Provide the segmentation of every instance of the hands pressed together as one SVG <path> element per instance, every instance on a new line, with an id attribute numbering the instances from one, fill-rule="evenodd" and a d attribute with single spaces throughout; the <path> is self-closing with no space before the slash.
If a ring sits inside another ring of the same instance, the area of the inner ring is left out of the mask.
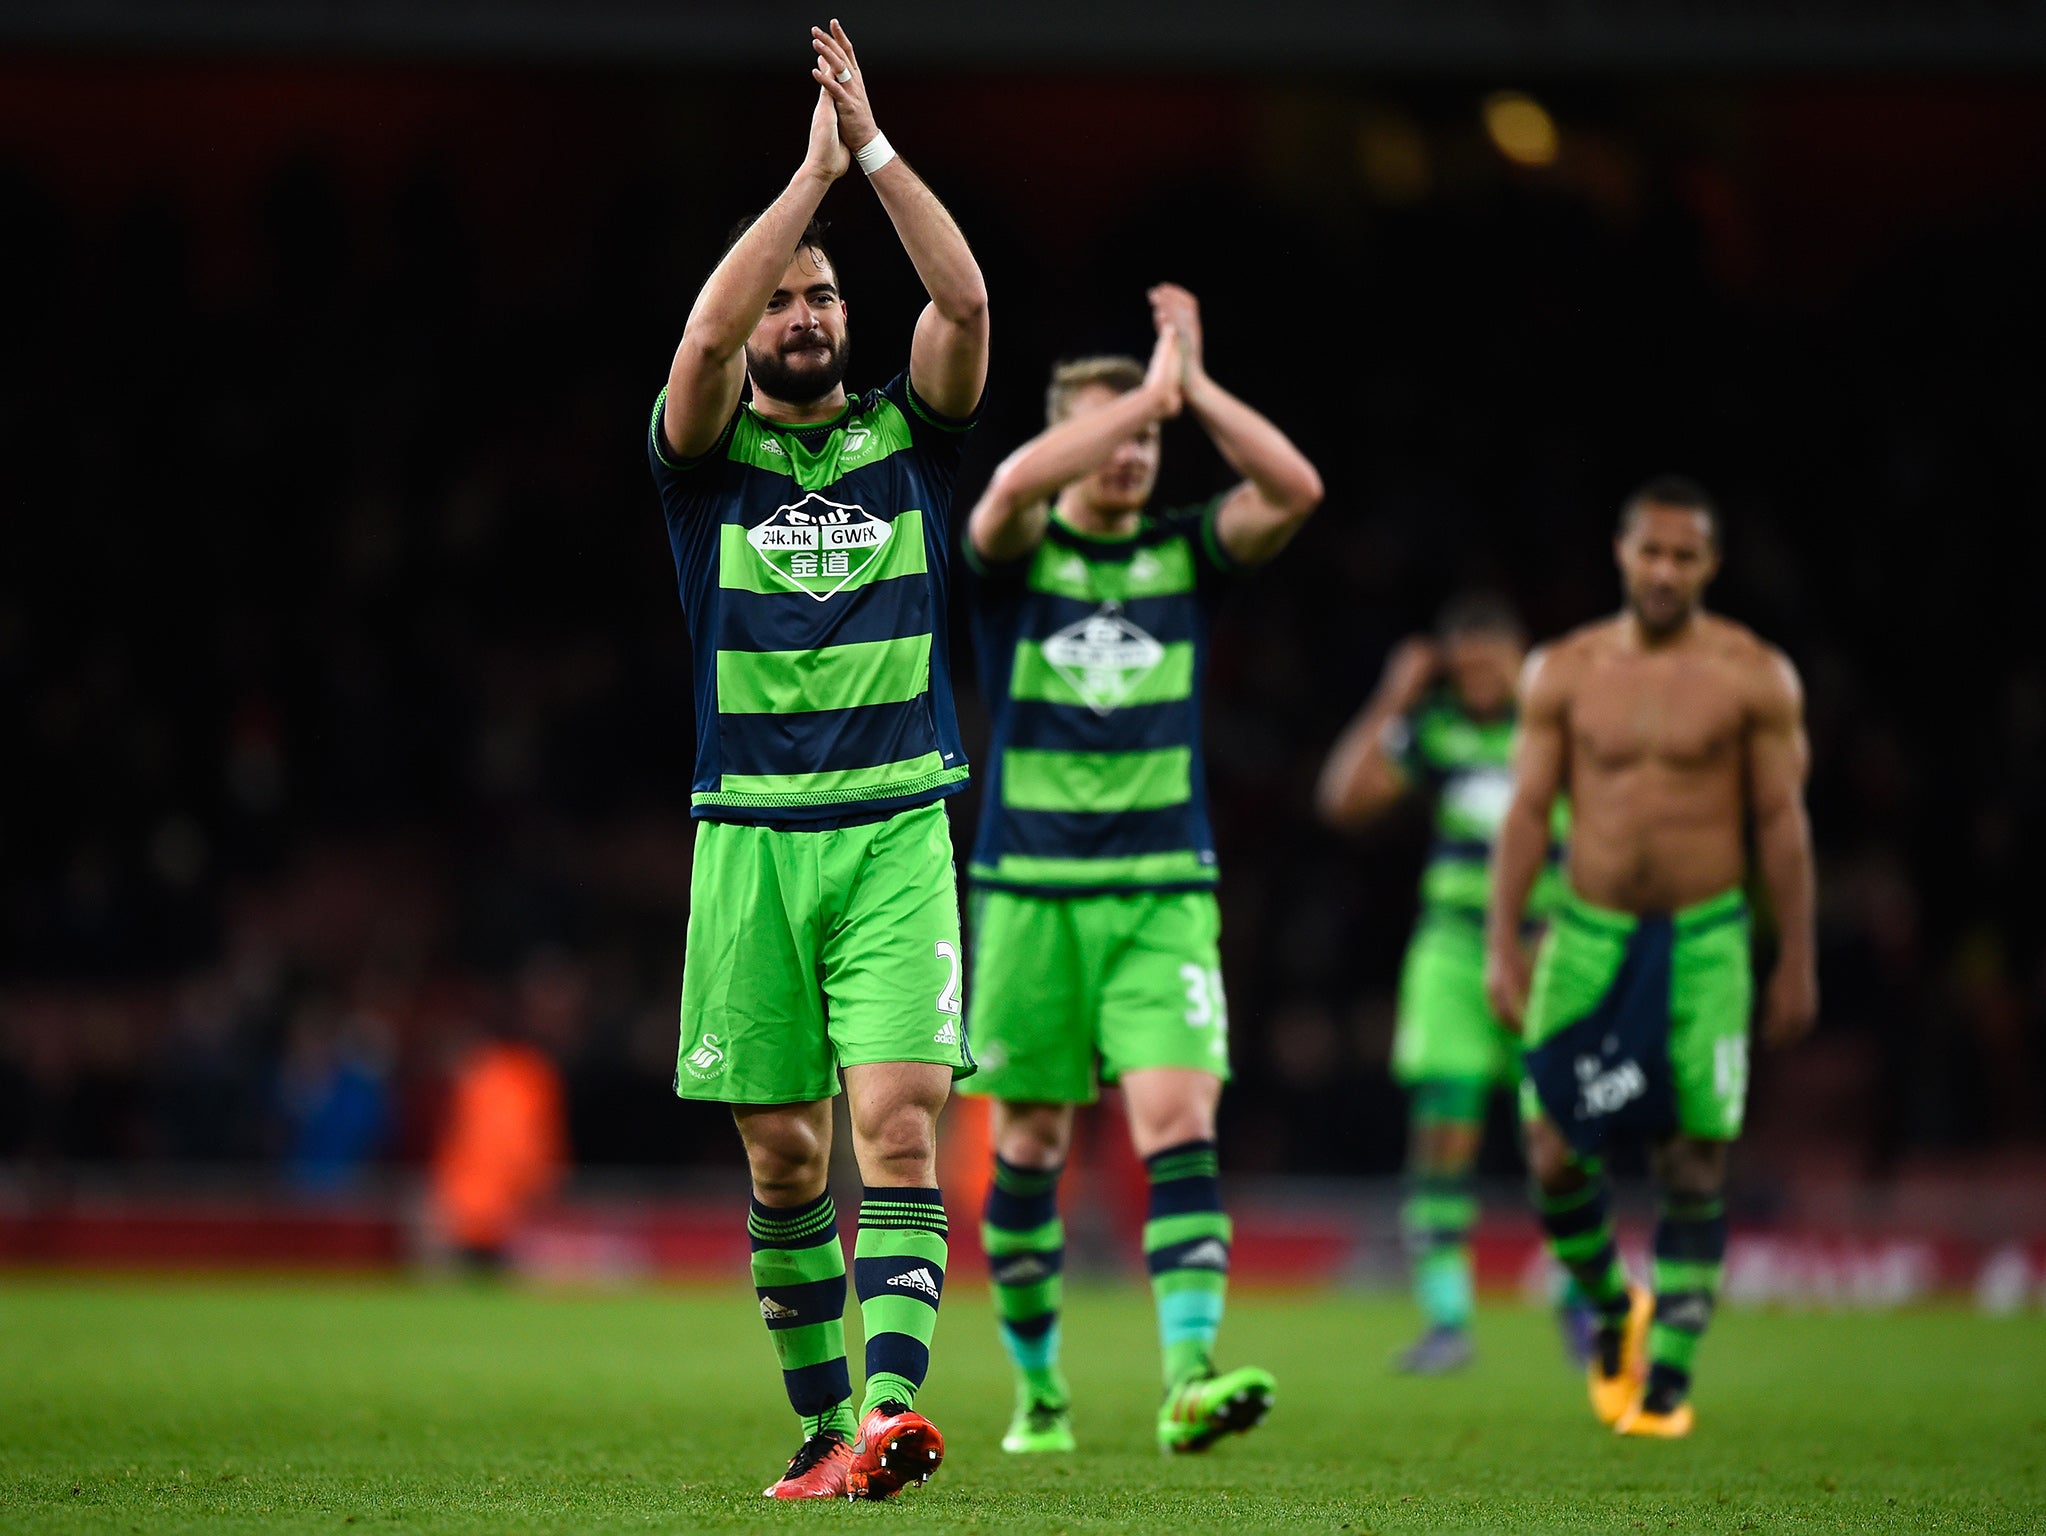
<path id="1" fill-rule="evenodd" d="M 1164 283 L 1152 287 L 1147 293 L 1157 338 L 1148 366 L 1144 388 L 1153 400 L 1159 420 L 1177 417 L 1185 407 L 1189 390 L 1206 377 L 1202 362 L 1201 324 L 1197 299 L 1190 291 L 1176 284 Z"/>
<path id="2" fill-rule="evenodd" d="M 828 180 L 838 180 L 850 167 L 854 154 L 880 136 L 867 90 L 866 81 L 847 33 L 835 18 L 828 29 L 811 28 L 811 44 L 816 58 L 810 73 L 820 88 L 811 123 L 807 165 Z"/>

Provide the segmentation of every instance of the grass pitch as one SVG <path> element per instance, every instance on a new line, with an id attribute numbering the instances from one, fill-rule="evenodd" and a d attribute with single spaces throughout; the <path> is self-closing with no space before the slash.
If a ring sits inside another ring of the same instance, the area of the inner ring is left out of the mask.
<path id="1" fill-rule="evenodd" d="M 1269 1365 L 1281 1386 L 1269 1423 L 1203 1458 L 1162 1460 L 1152 1447 L 1156 1357 L 1148 1301 L 1140 1289 L 1080 1291 L 1065 1333 L 1082 1450 L 1068 1459 L 1019 1461 L 996 1450 L 1011 1390 L 980 1287 L 962 1282 L 946 1302 L 926 1409 L 948 1434 L 948 1460 L 935 1483 L 887 1505 L 777 1507 L 760 1498 L 797 1438 L 748 1289 L 737 1276 L 726 1287 L 587 1296 L 373 1284 L 0 1279 L 0 1529 L 11 1533 L 392 1530 L 434 1532 L 703 1531 L 840 1528 L 1012 1532 L 1310 1529 L 1325 1531 L 2037 1531 L 2046 1528 L 2046 1321 L 1928 1310 L 1885 1316 L 1732 1312 L 1722 1317 L 1703 1350 L 1698 1435 L 1681 1444 L 1619 1441 L 1593 1424 L 1543 1314 L 1497 1307 L 1481 1315 L 1477 1365 L 1450 1381 L 1403 1381 L 1385 1367 L 1411 1325 L 1402 1303 L 1307 1291 L 1233 1296 L 1223 1360 Z"/>

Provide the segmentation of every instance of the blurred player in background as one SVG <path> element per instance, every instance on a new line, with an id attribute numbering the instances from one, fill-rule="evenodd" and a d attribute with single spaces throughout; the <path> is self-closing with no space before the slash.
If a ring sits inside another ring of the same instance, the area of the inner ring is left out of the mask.
<path id="1" fill-rule="evenodd" d="M 995 1168 L 983 1226 L 1002 1337 L 1018 1372 L 1018 1409 L 1002 1446 L 1012 1452 L 1069 1451 L 1074 1444 L 1058 1337 L 1063 1239 L 1055 1188 L 1071 1142 L 1075 1106 L 1096 1099 L 1099 1082 L 1120 1083 L 1136 1151 L 1145 1161 L 1151 1193 L 1143 1240 L 1158 1312 L 1166 1393 L 1155 1430 L 1162 1449 L 1195 1452 L 1265 1416 L 1273 1378 L 1251 1367 L 1216 1375 L 1211 1356 L 1224 1305 L 1231 1227 L 1219 1197 L 1215 1109 L 1229 1071 L 1213 850 L 1200 749 L 1199 703 L 1211 614 L 1233 577 L 1276 556 L 1322 497 L 1317 471 L 1273 425 L 1206 374 L 1198 305 L 1185 289 L 1163 284 L 1149 293 L 1157 340 L 1148 368 L 1129 358 L 1097 358 L 1059 366 L 1048 390 L 1048 428 L 1005 460 L 969 519 L 967 541 L 979 662 L 992 714 L 991 769 L 974 858 L 974 1030 L 984 1069 L 972 1091 L 994 1096 Z M 1159 465 L 1161 424 L 1186 410 L 1243 481 L 1201 505 L 1178 511 L 1147 511 Z"/>
<path id="2" fill-rule="evenodd" d="M 1802 795 L 1808 760 L 1799 677 L 1786 658 L 1743 627 L 1704 612 L 1701 595 L 1719 566 L 1720 522 L 1710 498 L 1695 484 L 1672 476 L 1648 483 L 1625 504 L 1615 546 L 1626 602 L 1619 616 L 1587 626 L 1536 654 L 1523 680 L 1513 802 L 1501 833 L 1487 932 L 1487 988 L 1502 1017 L 1524 1024 L 1527 1076 L 1522 1095 L 1538 1205 L 1552 1248 L 1600 1315 L 1589 1383 L 1594 1413 L 1624 1434 L 1675 1437 L 1690 1433 L 1692 1359 L 1714 1309 L 1726 1242 L 1723 1192 L 1729 1147 L 1741 1130 L 1747 1083 L 1751 979 L 1745 834 L 1752 823 L 1757 862 L 1775 920 L 1780 952 L 1761 1016 L 1765 1041 L 1786 1045 L 1809 1031 L 1817 1014 L 1810 834 Z M 1608 1181 L 1599 1160 L 1609 1144 L 1646 1143 L 1661 1201 L 1653 1246 L 1653 1295 L 1631 1284 L 1615 1247 Z M 1551 808 L 1566 793 L 1573 813 L 1565 893 L 1530 977 L 1520 926 L 1548 859 Z"/>
<path id="3" fill-rule="evenodd" d="M 1494 841 L 1510 800 L 1515 685 L 1524 659 L 1526 634 L 1512 606 L 1494 595 L 1471 592 L 1445 607 L 1434 636 L 1412 636 L 1393 651 L 1379 687 L 1334 747 L 1321 776 L 1317 800 L 1324 819 L 1339 827 L 1357 829 L 1381 817 L 1418 787 L 1432 795 L 1436 837 L 1421 884 L 1421 909 L 1402 969 L 1392 1067 L 1410 1097 L 1408 1192 L 1401 1215 L 1426 1332 L 1398 1358 L 1401 1370 L 1429 1376 L 1454 1371 L 1472 1359 L 1473 1275 L 1469 1239 L 1479 1213 L 1473 1177 L 1491 1096 L 1520 1082 L 1520 1040 L 1496 1018 L 1484 994 L 1484 932 Z M 1560 893 L 1559 841 L 1537 879 L 1525 916 L 1533 924 L 1546 919 Z M 1579 1353 L 1589 1345 L 1584 1309 L 1565 1305 L 1566 1336 Z"/>
<path id="4" fill-rule="evenodd" d="M 651 420 L 648 451 L 668 525 L 695 656 L 698 756 L 692 801 L 697 818 L 676 1092 L 732 1104 L 752 1172 L 753 1280 L 806 1438 L 771 1497 L 884 1497 L 936 1468 L 943 1439 L 912 1404 L 926 1371 L 945 1270 L 947 1227 L 935 1175 L 935 1125 L 954 1078 L 973 1070 L 960 1025 L 960 934 L 945 797 L 966 780 L 946 654 L 947 521 L 955 472 L 985 381 L 989 324 L 984 280 L 955 221 L 879 132 L 853 45 L 837 23 L 811 34 L 819 92 L 804 162 L 783 193 L 740 234 L 699 293 Z M 907 372 L 865 396 L 845 392 L 849 309 L 812 219 L 825 193 L 857 158 L 931 298 L 916 324 Z M 855 1416 L 844 1344 L 845 1264 L 827 1181 L 832 1101 L 842 1069 L 863 1184 L 854 1276 L 866 1330 L 866 1396 Z"/>
<path id="5" fill-rule="evenodd" d="M 483 1273 L 504 1268 L 513 1238 L 533 1209 L 559 1186 L 569 1160 L 565 1092 L 558 1069 L 544 1050 L 507 1029 L 477 1042 L 463 1052 L 454 1069 L 447 1106 L 431 1165 L 431 1208 L 437 1230 L 467 1266 Z"/>

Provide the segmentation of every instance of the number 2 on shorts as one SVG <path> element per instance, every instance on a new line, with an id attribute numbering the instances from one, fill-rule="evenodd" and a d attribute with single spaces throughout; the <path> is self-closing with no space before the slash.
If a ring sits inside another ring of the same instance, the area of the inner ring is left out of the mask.
<path id="1" fill-rule="evenodd" d="M 962 1011 L 960 993 L 962 970 L 957 946 L 949 940 L 937 940 L 934 945 L 935 955 L 949 962 L 950 969 L 949 979 L 938 995 L 936 1007 L 940 1013 L 958 1014 Z"/>

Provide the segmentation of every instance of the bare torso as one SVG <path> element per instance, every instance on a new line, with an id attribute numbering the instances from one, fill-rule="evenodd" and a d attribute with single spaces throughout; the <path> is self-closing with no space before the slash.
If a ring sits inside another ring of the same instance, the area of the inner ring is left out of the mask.
<path id="1" fill-rule="evenodd" d="M 1553 648 L 1549 662 L 1562 697 L 1565 750 L 1564 783 L 1572 808 L 1568 876 L 1577 893 L 1593 904 L 1636 913 L 1672 912 L 1740 884 L 1744 876 L 1750 723 L 1782 661 L 1743 626 L 1701 613 L 1676 638 L 1650 648 L 1627 615 L 1582 629 Z"/>

